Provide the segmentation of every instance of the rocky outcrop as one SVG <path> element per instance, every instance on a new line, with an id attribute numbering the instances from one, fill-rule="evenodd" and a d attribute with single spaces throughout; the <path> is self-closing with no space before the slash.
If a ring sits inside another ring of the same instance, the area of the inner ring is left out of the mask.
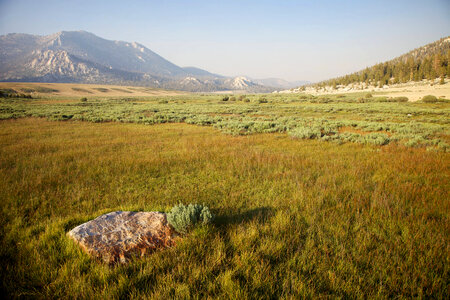
<path id="1" fill-rule="evenodd" d="M 166 214 L 158 212 L 144 212 L 116 211 L 104 215 L 76 227 L 67 233 L 83 250 L 93 257 L 101 260 L 108 264 L 122 263 L 126 263 L 131 259 L 139 257 L 153 252 L 158 249 L 163 249 L 174 245 L 175 232 L 171 228 L 167 222 Z"/>

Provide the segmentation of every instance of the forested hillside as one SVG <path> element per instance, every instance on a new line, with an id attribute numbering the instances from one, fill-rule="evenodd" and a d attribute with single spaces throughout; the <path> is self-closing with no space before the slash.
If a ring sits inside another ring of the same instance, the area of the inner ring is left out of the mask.
<path id="1" fill-rule="evenodd" d="M 449 36 L 409 52 L 392 60 L 369 67 L 361 71 L 344 76 L 320 82 L 316 85 L 321 87 L 326 86 L 348 85 L 354 83 L 364 83 L 368 85 L 380 86 L 399 83 L 404 83 L 410 81 L 420 81 L 424 79 L 433 80 L 431 79 L 450 77 L 450 36 Z"/>

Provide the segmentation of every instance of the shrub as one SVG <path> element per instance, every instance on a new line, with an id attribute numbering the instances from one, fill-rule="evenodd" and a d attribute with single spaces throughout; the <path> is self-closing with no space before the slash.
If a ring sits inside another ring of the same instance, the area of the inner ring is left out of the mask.
<path id="1" fill-rule="evenodd" d="M 17 97 L 20 98 L 24 98 L 31 99 L 32 98 L 31 95 L 29 95 L 21 93 L 22 94 L 17 94 Z"/>
<path id="2" fill-rule="evenodd" d="M 371 133 L 369 134 L 364 136 L 364 142 L 368 144 L 379 145 L 385 145 L 389 143 L 389 138 L 386 134 L 380 133 Z"/>
<path id="3" fill-rule="evenodd" d="M 427 140 L 425 139 L 421 136 L 417 136 L 415 137 L 410 139 L 404 143 L 405 146 L 410 147 L 419 147 L 427 144 Z"/>
<path id="4" fill-rule="evenodd" d="M 229 96 L 224 96 L 222 99 L 222 101 L 228 101 L 229 100 Z"/>
<path id="5" fill-rule="evenodd" d="M 44 93 L 54 93 L 59 92 L 59 90 L 51 88 L 38 86 L 35 90 L 37 91 L 35 92 Z"/>
<path id="6" fill-rule="evenodd" d="M 326 97 L 320 97 L 319 99 L 318 97 L 317 103 L 328 103 L 332 100 Z"/>
<path id="7" fill-rule="evenodd" d="M 317 127 L 312 128 L 310 127 L 297 127 L 289 132 L 290 135 L 296 138 L 303 139 L 312 139 L 319 138 L 322 136 L 321 129 Z"/>
<path id="8" fill-rule="evenodd" d="M 365 96 L 365 98 L 371 98 L 374 96 L 370 93 L 366 93 Z"/>
<path id="9" fill-rule="evenodd" d="M 268 100 L 264 97 L 262 97 L 258 99 L 258 102 L 261 103 L 268 103 Z"/>
<path id="10" fill-rule="evenodd" d="M 436 102 L 439 100 L 433 95 L 428 95 L 424 96 L 421 100 L 423 101 L 421 102 L 432 103 Z"/>
<path id="11" fill-rule="evenodd" d="M 106 88 L 93 88 L 93 89 L 103 93 L 109 92 L 110 91 Z"/>
<path id="12" fill-rule="evenodd" d="M 15 90 L 11 89 L 4 89 L 0 90 L 0 98 L 21 98 L 32 99 L 32 96 L 29 94 L 17 93 Z"/>
<path id="13" fill-rule="evenodd" d="M 449 150 L 447 149 L 450 149 L 450 147 L 447 143 L 443 142 L 439 142 L 437 146 L 439 147 L 437 148 L 445 152 Z"/>
<path id="14" fill-rule="evenodd" d="M 377 102 L 388 102 L 388 101 L 387 97 L 376 97 L 373 99 Z"/>
<path id="15" fill-rule="evenodd" d="M 82 102 L 87 102 L 88 99 L 85 97 L 83 97 L 79 100 Z"/>
<path id="16" fill-rule="evenodd" d="M 392 101 L 395 102 L 407 102 L 409 101 L 408 97 L 400 96 L 398 97 L 396 97 L 392 98 Z"/>
<path id="17" fill-rule="evenodd" d="M 20 90 L 25 93 L 31 93 L 35 92 L 35 90 L 31 88 L 21 88 Z"/>
<path id="18" fill-rule="evenodd" d="M 228 99 L 231 101 L 236 101 L 236 98 L 233 96 Z"/>
<path id="19" fill-rule="evenodd" d="M 180 204 L 173 207 L 167 215 L 167 220 L 170 225 L 178 232 L 183 234 L 185 233 L 196 224 L 200 222 L 204 224 L 208 224 L 212 221 L 214 217 L 207 206 L 205 206 L 198 204 L 190 204 L 187 206 Z"/>
<path id="20" fill-rule="evenodd" d="M 246 98 L 242 101 L 246 102 L 250 102 L 250 99 L 248 98 Z"/>

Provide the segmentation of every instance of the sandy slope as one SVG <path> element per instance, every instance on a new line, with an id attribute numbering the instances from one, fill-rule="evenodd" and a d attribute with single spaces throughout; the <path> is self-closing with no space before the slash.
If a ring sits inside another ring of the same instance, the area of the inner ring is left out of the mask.
<path id="1" fill-rule="evenodd" d="M 415 101 L 420 100 L 423 96 L 428 95 L 433 95 L 437 97 L 437 98 L 441 97 L 446 99 L 450 99 L 450 82 L 443 85 L 437 84 L 432 85 L 428 84 L 424 85 L 421 84 L 409 86 L 390 87 L 381 91 L 376 93 L 378 95 L 383 95 L 391 97 L 404 96 L 408 97 L 410 101 Z"/>
<path id="2" fill-rule="evenodd" d="M 301 88 L 282 91 L 278 93 L 299 93 L 317 95 L 343 94 L 354 93 L 371 93 L 374 95 L 392 97 L 404 96 L 408 97 L 409 101 L 415 101 L 419 100 L 426 95 L 433 95 L 440 98 L 450 99 L 450 80 L 446 79 L 444 84 L 439 84 L 439 80 L 432 81 L 412 82 L 401 84 L 385 86 L 381 88 L 371 86 L 363 88 L 361 85 L 351 85 L 338 87 L 338 89 L 333 89 L 332 87 L 318 88 L 311 86 L 306 87 L 306 91 L 301 91 Z"/>

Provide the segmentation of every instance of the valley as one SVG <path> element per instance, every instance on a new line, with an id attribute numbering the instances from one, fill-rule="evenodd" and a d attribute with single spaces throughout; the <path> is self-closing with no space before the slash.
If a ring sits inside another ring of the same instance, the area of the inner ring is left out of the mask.
<path id="1" fill-rule="evenodd" d="M 179 1 L 14 1 L 0 1 L 0 295 L 6 299 L 447 299 L 450 294 L 450 69 L 450 2 L 441 0 L 417 1 Z"/>

